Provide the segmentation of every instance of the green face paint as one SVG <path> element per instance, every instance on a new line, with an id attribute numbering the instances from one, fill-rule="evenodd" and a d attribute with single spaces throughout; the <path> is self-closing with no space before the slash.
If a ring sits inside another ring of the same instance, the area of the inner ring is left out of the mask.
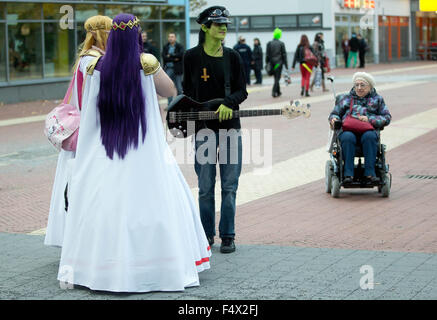
<path id="1" fill-rule="evenodd" d="M 210 28 L 202 27 L 206 34 L 206 39 L 205 37 L 206 42 L 210 41 L 215 42 L 219 40 L 220 41 L 224 40 L 226 36 L 227 30 L 227 25 L 225 24 L 212 23 Z"/>

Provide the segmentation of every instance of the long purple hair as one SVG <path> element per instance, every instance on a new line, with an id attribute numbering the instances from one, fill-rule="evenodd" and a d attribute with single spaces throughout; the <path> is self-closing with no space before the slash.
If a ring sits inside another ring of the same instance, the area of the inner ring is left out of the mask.
<path id="1" fill-rule="evenodd" d="M 106 52 L 102 60 L 100 82 L 100 89 L 97 103 L 100 116 L 101 128 L 101 139 L 106 151 L 107 156 L 112 160 L 115 151 L 123 159 L 131 147 L 137 149 L 139 141 L 139 130 L 141 125 L 142 141 L 144 141 L 146 133 L 146 112 L 141 83 L 140 45 L 141 37 L 138 25 L 131 28 L 127 27 L 123 30 L 111 30 L 108 39 Z M 122 21 L 126 23 L 130 20 L 134 21 L 135 17 L 130 14 L 119 14 L 112 20 L 118 24 Z"/>

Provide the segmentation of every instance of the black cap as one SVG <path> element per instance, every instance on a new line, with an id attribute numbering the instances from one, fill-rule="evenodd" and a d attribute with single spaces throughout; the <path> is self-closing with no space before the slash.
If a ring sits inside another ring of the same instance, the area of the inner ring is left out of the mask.
<path id="1" fill-rule="evenodd" d="M 229 18 L 229 12 L 225 7 L 221 6 L 213 6 L 206 9 L 200 13 L 196 20 L 197 23 L 201 24 L 205 24 L 210 21 L 218 23 L 231 23 L 231 20 Z"/>

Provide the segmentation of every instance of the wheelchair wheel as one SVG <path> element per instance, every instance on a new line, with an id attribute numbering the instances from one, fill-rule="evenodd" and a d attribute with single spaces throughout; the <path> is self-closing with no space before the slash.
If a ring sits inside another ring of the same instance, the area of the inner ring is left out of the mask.
<path id="1" fill-rule="evenodd" d="M 339 198 L 340 192 L 340 182 L 338 177 L 334 175 L 332 176 L 331 185 L 331 196 L 335 198 Z"/>
<path id="2" fill-rule="evenodd" d="M 333 166 L 331 161 L 329 160 L 327 160 L 325 166 L 325 189 L 326 193 L 331 193 L 331 187 L 333 172 Z"/>
<path id="3" fill-rule="evenodd" d="M 384 175 L 384 184 L 381 188 L 381 193 L 383 198 L 389 197 L 390 193 L 391 185 L 391 174 L 389 173 Z"/>

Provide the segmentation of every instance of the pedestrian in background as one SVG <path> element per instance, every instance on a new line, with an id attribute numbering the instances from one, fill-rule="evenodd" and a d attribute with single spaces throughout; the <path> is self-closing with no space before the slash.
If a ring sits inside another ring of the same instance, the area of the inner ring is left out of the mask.
<path id="1" fill-rule="evenodd" d="M 292 67 L 293 71 L 297 62 L 301 63 L 300 64 L 301 80 L 301 96 L 305 95 L 309 97 L 309 90 L 311 73 L 314 66 L 317 62 L 317 58 L 314 52 L 314 50 L 311 46 L 309 42 L 308 38 L 305 34 L 301 36 L 300 44 L 299 42 L 295 52 Z"/>
<path id="2" fill-rule="evenodd" d="M 258 38 L 254 38 L 253 58 L 253 64 L 252 64 L 255 74 L 256 80 L 255 84 L 262 84 L 262 72 L 261 72 L 263 68 L 263 53 L 260 41 Z"/>
<path id="3" fill-rule="evenodd" d="M 360 64 L 359 68 L 364 68 L 365 66 L 365 55 L 368 48 L 367 42 L 365 40 L 360 33 L 357 38 L 358 38 L 359 42 L 359 60 Z"/>
<path id="4" fill-rule="evenodd" d="M 349 40 L 346 34 L 345 35 L 344 33 L 342 42 L 341 44 L 343 52 L 344 61 L 345 65 L 345 68 L 348 68 L 348 60 L 350 48 L 349 45 Z"/>
<path id="5" fill-rule="evenodd" d="M 353 68 L 355 68 L 357 63 L 358 57 L 359 45 L 359 41 L 356 35 L 356 33 L 352 33 L 352 36 L 349 42 L 349 46 L 350 50 L 349 53 L 347 66 L 351 66 L 351 60 L 354 59 Z"/>
<path id="6" fill-rule="evenodd" d="M 244 65 L 245 73 L 246 84 L 250 86 L 250 74 L 251 66 L 253 61 L 252 52 L 251 48 L 246 44 L 246 39 L 242 36 L 240 36 L 239 39 L 238 43 L 235 45 L 233 49 L 237 51 L 240 55 L 242 59 Z"/>
<path id="7" fill-rule="evenodd" d="M 280 39 L 282 35 L 282 29 L 276 28 L 273 33 L 273 40 L 269 41 L 267 45 L 266 54 L 266 64 L 270 64 L 274 78 L 274 84 L 272 90 L 272 97 L 278 97 L 282 94 L 280 90 L 280 85 L 279 83 L 283 66 L 288 70 L 288 65 L 286 52 L 285 45 Z"/>
<path id="8" fill-rule="evenodd" d="M 152 44 L 152 40 L 148 40 L 148 35 L 146 31 L 143 31 L 141 35 L 142 35 L 143 48 L 143 52 L 145 53 L 149 53 L 153 55 L 159 60 L 160 60 L 159 52 L 157 48 Z"/>
<path id="9" fill-rule="evenodd" d="M 183 64 L 182 60 L 184 53 L 184 48 L 181 44 L 176 41 L 176 33 L 168 33 L 168 42 L 163 48 L 162 54 L 164 66 L 164 70 L 167 74 L 174 82 L 177 90 L 177 94 L 180 95 L 182 92 L 182 86 Z M 173 98 L 174 97 L 168 97 L 168 103 L 170 104 Z"/>
<path id="10" fill-rule="evenodd" d="M 323 92 L 330 91 L 326 88 L 325 81 L 325 73 L 327 69 L 326 56 L 326 54 L 324 42 L 324 37 L 323 33 L 320 32 L 315 35 L 315 38 L 313 48 L 316 56 L 318 60 L 318 67 L 320 68 L 319 73 L 321 70 L 321 81 Z M 316 77 L 313 78 L 310 88 L 312 92 L 315 83 Z"/>

